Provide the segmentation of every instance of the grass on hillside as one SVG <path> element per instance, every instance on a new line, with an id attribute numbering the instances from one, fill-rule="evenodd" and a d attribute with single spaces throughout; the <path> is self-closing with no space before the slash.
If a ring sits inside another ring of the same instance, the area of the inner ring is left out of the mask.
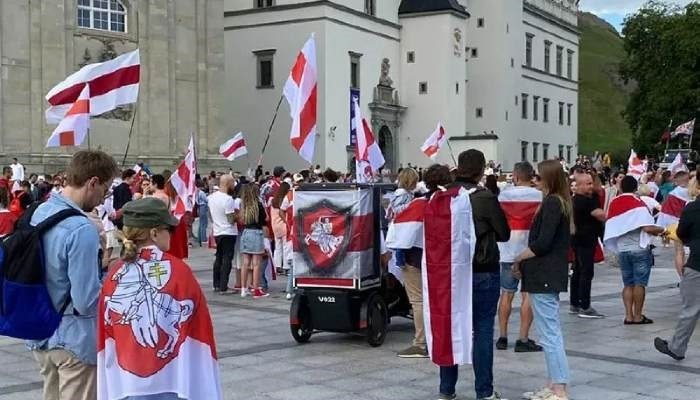
<path id="1" fill-rule="evenodd" d="M 624 54 L 622 39 L 594 16 L 587 14 L 582 14 L 579 19 L 579 28 L 581 32 L 579 66 L 580 70 L 579 105 L 579 152 L 586 154 L 591 154 L 596 151 L 620 154 L 628 151 L 631 144 L 631 132 L 621 114 L 626 105 L 626 94 L 620 86 L 615 84 L 618 74 L 618 65 Z"/>

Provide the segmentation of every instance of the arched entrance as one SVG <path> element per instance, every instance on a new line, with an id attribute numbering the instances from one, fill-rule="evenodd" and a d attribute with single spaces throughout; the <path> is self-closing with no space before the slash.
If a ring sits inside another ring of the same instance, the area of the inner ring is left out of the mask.
<path id="1" fill-rule="evenodd" d="M 383 125 L 379 131 L 378 138 L 378 143 L 383 155 L 385 159 L 385 163 L 384 168 L 388 168 L 393 172 L 397 171 L 394 166 L 394 144 L 392 132 L 388 126 Z"/>

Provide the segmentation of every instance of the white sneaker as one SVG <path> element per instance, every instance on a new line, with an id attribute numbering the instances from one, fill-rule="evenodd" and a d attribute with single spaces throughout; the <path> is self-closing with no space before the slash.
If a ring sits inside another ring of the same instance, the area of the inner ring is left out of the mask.
<path id="1" fill-rule="evenodd" d="M 550 394 L 553 393 L 547 386 L 543 388 L 533 392 L 526 392 L 522 394 L 523 399 L 530 400 L 538 400 L 545 396 Z"/>
<path id="2" fill-rule="evenodd" d="M 293 299 L 292 298 L 292 294 L 291 293 L 287 293 L 286 295 L 286 299 L 289 300 Z"/>
<path id="3" fill-rule="evenodd" d="M 244 298 L 248 296 L 249 294 L 247 289 L 243 288 L 241 290 L 241 298 Z"/>

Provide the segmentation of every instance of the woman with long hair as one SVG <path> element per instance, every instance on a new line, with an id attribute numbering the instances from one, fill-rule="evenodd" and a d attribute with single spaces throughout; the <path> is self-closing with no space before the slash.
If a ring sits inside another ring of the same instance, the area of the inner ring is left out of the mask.
<path id="1" fill-rule="evenodd" d="M 242 282 L 241 297 L 248 296 L 247 285 L 251 279 L 252 280 L 253 298 L 262 298 L 270 295 L 264 292 L 260 283 L 261 277 L 261 267 L 262 257 L 265 252 L 263 229 L 266 229 L 266 223 L 267 215 L 264 207 L 259 198 L 259 191 L 258 186 L 253 183 L 247 183 L 241 190 L 241 209 L 239 213 L 240 222 L 243 224 L 244 228 L 240 238 L 240 251 L 242 258 L 241 278 Z M 249 278 L 250 269 L 252 272 L 252 279 Z"/>
<path id="2" fill-rule="evenodd" d="M 545 387 L 535 392 L 524 393 L 525 398 L 543 400 L 568 400 L 567 385 L 571 381 L 559 316 L 559 293 L 567 291 L 568 277 L 567 253 L 573 226 L 571 195 L 567 178 L 559 163 L 553 160 L 548 160 L 538 164 L 538 169 L 544 198 L 533 222 L 529 235 L 528 248 L 516 257 L 513 267 L 514 275 L 522 274 L 522 291 L 529 293 L 534 316 L 534 320 L 544 352 L 548 375 L 548 381 Z"/>
<path id="3" fill-rule="evenodd" d="M 274 242 L 274 247 L 273 264 L 275 268 L 286 270 L 288 273 L 289 268 L 284 261 L 286 260 L 285 253 L 285 241 L 287 233 L 286 220 L 285 212 L 280 211 L 281 205 L 290 190 L 290 184 L 283 181 L 271 201 L 270 212 L 270 216 Z"/>

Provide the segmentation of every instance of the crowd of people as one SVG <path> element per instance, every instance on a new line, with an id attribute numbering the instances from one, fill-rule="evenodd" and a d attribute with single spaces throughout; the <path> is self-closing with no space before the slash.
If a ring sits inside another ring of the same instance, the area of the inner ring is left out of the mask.
<path id="1" fill-rule="evenodd" d="M 270 173 L 258 168 L 252 176 L 220 171 L 197 177 L 193 209 L 179 218 L 173 217 L 176 194 L 167 170 L 155 175 L 142 166 L 120 170 L 113 158 L 99 151 L 77 151 L 66 171 L 52 176 L 31 174 L 27 180 L 17 159 L 4 169 L 0 184 L 0 235 L 7 236 L 24 220 L 34 226 L 62 209 L 75 208 L 89 217 L 66 217 L 42 237 L 46 268 L 46 286 L 56 309 L 66 311 L 56 332 L 48 339 L 28 342 L 44 377 L 45 400 L 108 398 L 140 399 L 221 398 L 215 359 L 204 368 L 214 379 L 209 391 L 198 389 L 202 371 L 179 361 L 175 368 L 178 379 L 151 380 L 139 372 L 144 367 L 130 358 L 173 359 L 182 343 L 172 336 L 163 349 L 156 330 L 180 326 L 177 321 L 198 321 L 173 335 L 198 337 L 215 354 L 211 320 L 204 295 L 186 262 L 191 246 L 214 246 L 212 291 L 221 295 L 234 293 L 255 299 L 267 297 L 270 276 L 287 274 L 287 300 L 293 297 L 294 188 L 303 183 L 352 181 L 352 176 L 318 166 L 293 173 L 278 165 Z M 700 191 L 694 171 L 652 169 L 638 178 L 610 168 L 604 157 L 596 164 L 582 158 L 570 169 L 560 160 L 546 160 L 534 166 L 527 162 L 516 163 L 510 178 L 501 173 L 497 163 L 487 163 L 481 151 L 469 150 L 459 155 L 456 168 L 435 164 L 427 168 L 401 167 L 396 175 L 378 174 L 376 180 L 398 183 L 385 214 L 389 224 L 414 202 L 455 187 L 469 195 L 476 241 L 472 267 L 473 366 L 477 399 L 502 399 L 494 389 L 493 365 L 495 325 L 499 332 L 494 348 L 501 351 L 509 348 L 509 321 L 516 292 L 521 291 L 520 326 L 513 348 L 515 352 L 543 352 L 548 375 L 543 387 L 523 395 L 532 400 L 567 400 L 570 375 L 559 314 L 560 294 L 569 291 L 571 313 L 583 319 L 605 318 L 590 303 L 595 264 L 606 259 L 620 268 L 623 285 L 624 325 L 653 324 L 644 313 L 645 291 L 654 261 L 653 246 L 666 246 L 673 239 L 683 305 L 675 335 L 668 341 L 656 337 L 655 349 L 677 360 L 683 359 L 700 311 L 697 293 L 700 282 L 700 210 L 694 200 Z M 415 333 L 411 345 L 397 354 L 403 358 L 430 358 L 424 323 L 423 288 L 424 249 L 419 246 L 389 246 L 413 310 Z M 439 399 L 454 399 L 459 365 L 440 365 Z M 667 203 L 684 198 L 682 213 L 667 210 Z M 638 219 L 620 224 L 619 214 L 633 211 Z M 123 370 L 141 377 L 134 380 L 118 378 Z M 529 337 L 534 322 L 539 344 Z M 174 293 L 188 300 L 172 305 Z"/>

